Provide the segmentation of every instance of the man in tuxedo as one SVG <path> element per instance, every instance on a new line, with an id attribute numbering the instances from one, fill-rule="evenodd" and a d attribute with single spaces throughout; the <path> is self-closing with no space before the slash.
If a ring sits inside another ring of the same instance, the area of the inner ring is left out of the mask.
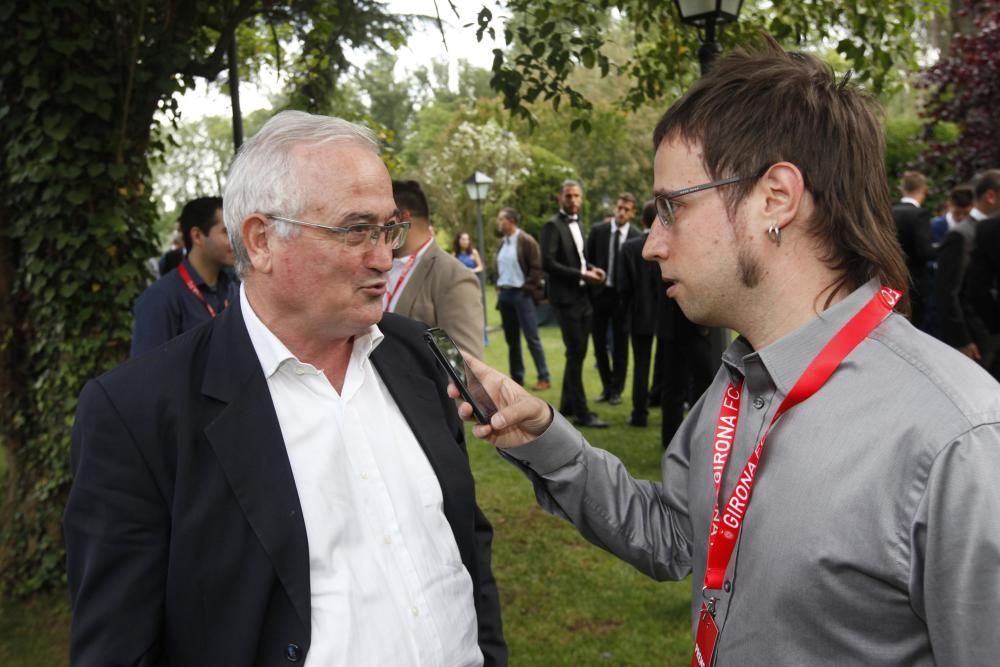
<path id="1" fill-rule="evenodd" d="M 928 191 L 926 178 L 920 173 L 915 171 L 908 171 L 903 174 L 900 186 L 903 196 L 892 208 L 898 238 L 904 254 L 912 285 L 910 292 L 911 308 L 911 320 L 919 329 L 925 325 L 925 306 L 927 295 L 927 263 L 935 256 L 931 241 L 931 212 L 921 207 Z"/>
<path id="2" fill-rule="evenodd" d="M 578 181 L 568 180 L 561 185 L 559 197 L 560 210 L 546 222 L 541 231 L 541 245 L 543 268 L 547 274 L 550 304 L 560 327 L 565 349 L 566 361 L 559 411 L 574 418 L 577 425 L 605 429 L 608 425 L 589 410 L 582 380 L 583 365 L 592 324 L 592 309 L 586 285 L 603 283 L 606 276 L 605 271 L 588 263 L 585 252 L 584 236 L 579 216 L 582 203 L 582 186 Z"/>
<path id="3" fill-rule="evenodd" d="M 980 175 L 975 184 L 976 204 L 969 216 L 975 220 L 975 234 L 965 281 L 966 300 L 965 311 L 972 339 L 979 341 L 980 362 L 994 377 L 1000 380 L 1000 169 L 991 169 Z"/>
<path id="4" fill-rule="evenodd" d="M 225 192 L 225 218 L 243 283 L 236 303 L 210 322 L 88 383 L 82 392 L 72 438 L 72 484 L 65 516 L 69 587 L 74 605 L 70 645 L 72 665 L 275 665 L 301 661 L 310 667 L 337 665 L 506 665 L 507 658 L 490 560 L 491 528 L 477 506 L 461 425 L 444 393 L 447 382 L 422 338 L 422 325 L 382 311 L 392 249 L 404 243 L 408 224 L 400 221 L 388 174 L 371 131 L 339 119 L 288 111 L 276 115 L 243 146 L 232 167 Z"/>
<path id="5" fill-rule="evenodd" d="M 586 255 L 593 264 L 606 272 L 606 280 L 602 283 L 589 286 L 593 312 L 593 340 L 598 371 L 602 382 L 602 391 L 596 400 L 614 405 L 620 404 L 626 376 L 628 360 L 628 341 L 625 324 L 626 314 L 618 282 L 620 252 L 622 244 L 627 240 L 640 236 L 641 232 L 629 224 L 636 211 L 636 198 L 630 193 L 626 192 L 619 195 L 614 216 L 608 221 L 595 224 L 588 237 Z M 609 329 L 611 333 L 610 345 L 612 353 L 609 361 Z"/>
<path id="6" fill-rule="evenodd" d="M 481 288 L 477 276 L 453 256 L 441 249 L 434 240 L 430 224 L 428 199 L 418 182 L 393 180 L 393 195 L 402 216 L 411 223 L 405 243 L 393 252 L 393 264 L 388 276 L 386 299 L 386 311 L 396 313 L 446 330 L 459 347 L 477 358 L 483 358 L 484 320 Z"/>

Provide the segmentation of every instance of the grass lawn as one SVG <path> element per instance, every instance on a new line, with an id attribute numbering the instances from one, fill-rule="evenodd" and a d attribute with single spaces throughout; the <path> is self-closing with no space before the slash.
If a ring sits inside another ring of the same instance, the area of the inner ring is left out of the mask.
<path id="1" fill-rule="evenodd" d="M 501 595 L 504 625 L 514 667 L 590 666 L 595 665 L 679 667 L 690 664 L 689 582 L 656 583 L 582 539 L 568 523 L 547 515 L 537 508 L 530 484 L 516 469 L 501 460 L 489 445 L 469 436 L 469 449 L 480 504 L 495 528 L 493 564 Z M 0 666 L 45 667 L 67 663 L 68 604 L 66 591 L 56 591 L 25 602 L 0 602 Z M 613 425 L 607 430 L 587 430 L 589 441 L 618 455 L 637 478 L 658 479 L 660 455 L 660 411 L 651 411 L 649 428 L 637 429 L 623 425 L 630 411 L 628 391 L 623 405 L 592 404 L 592 408 Z M 544 327 L 542 335 L 554 387 L 539 395 L 557 405 L 565 354 L 557 327 Z M 485 355 L 490 364 L 506 372 L 506 350 L 491 289 L 487 301 L 491 332 Z M 591 357 L 585 364 L 585 384 L 591 400 L 601 390 Z M 534 367 L 526 348 L 527 385 L 536 380 Z M 0 450 L 0 487 L 4 465 Z"/>

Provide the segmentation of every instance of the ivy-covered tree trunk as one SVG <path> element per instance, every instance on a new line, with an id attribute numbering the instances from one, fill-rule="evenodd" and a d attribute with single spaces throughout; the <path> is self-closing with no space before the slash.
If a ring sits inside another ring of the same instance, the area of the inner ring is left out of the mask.
<path id="1" fill-rule="evenodd" d="M 126 359 L 130 335 L 132 302 L 151 277 L 145 261 L 156 254 L 146 158 L 154 109 L 178 86 L 157 60 L 142 60 L 149 46 L 140 42 L 145 17 L 143 3 L 57 1 L 30 3 L 2 0 L 0 10 L 4 39 L 0 40 L 0 110 L 3 168 L 0 183 L 0 364 L 0 434 L 9 466 L 0 520 L 0 589 L 24 593 L 63 580 L 61 517 L 69 482 L 69 437 L 78 393 L 85 381 Z"/>

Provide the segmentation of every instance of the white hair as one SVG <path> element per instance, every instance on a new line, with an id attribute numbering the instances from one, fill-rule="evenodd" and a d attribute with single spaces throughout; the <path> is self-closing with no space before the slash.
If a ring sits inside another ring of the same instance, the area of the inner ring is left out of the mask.
<path id="1" fill-rule="evenodd" d="M 253 213 L 266 213 L 294 218 L 299 216 L 308 203 L 300 187 L 300 183 L 291 154 L 296 147 L 307 145 L 312 146 L 337 142 L 348 142 L 369 147 L 375 154 L 379 154 L 379 143 L 373 132 L 367 128 L 339 118 L 288 110 L 276 114 L 252 137 L 245 142 L 232 163 L 223 196 L 224 220 L 235 257 L 235 269 L 240 278 L 245 277 L 250 268 L 249 256 L 241 238 L 241 225 L 244 219 Z M 280 238 L 290 238 L 296 231 L 295 225 L 274 220 L 275 230 Z"/>

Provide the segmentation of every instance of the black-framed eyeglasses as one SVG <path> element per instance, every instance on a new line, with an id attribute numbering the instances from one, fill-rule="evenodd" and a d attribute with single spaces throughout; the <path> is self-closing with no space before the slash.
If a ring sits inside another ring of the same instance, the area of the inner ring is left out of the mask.
<path id="1" fill-rule="evenodd" d="M 339 227 L 307 222 L 271 214 L 265 214 L 268 218 L 288 223 L 322 230 L 337 238 L 348 247 L 363 248 L 366 242 L 373 247 L 377 245 L 380 239 L 384 234 L 385 242 L 393 251 L 400 248 L 405 242 L 408 231 L 410 227 L 410 222 L 397 222 L 383 225 L 373 224 L 357 224 L 344 227 Z"/>
<path id="2" fill-rule="evenodd" d="M 750 176 L 735 176 L 670 192 L 654 195 L 655 206 L 658 217 L 665 227 L 669 227 L 675 223 L 675 199 L 690 194 L 731 184 L 751 178 Z"/>

